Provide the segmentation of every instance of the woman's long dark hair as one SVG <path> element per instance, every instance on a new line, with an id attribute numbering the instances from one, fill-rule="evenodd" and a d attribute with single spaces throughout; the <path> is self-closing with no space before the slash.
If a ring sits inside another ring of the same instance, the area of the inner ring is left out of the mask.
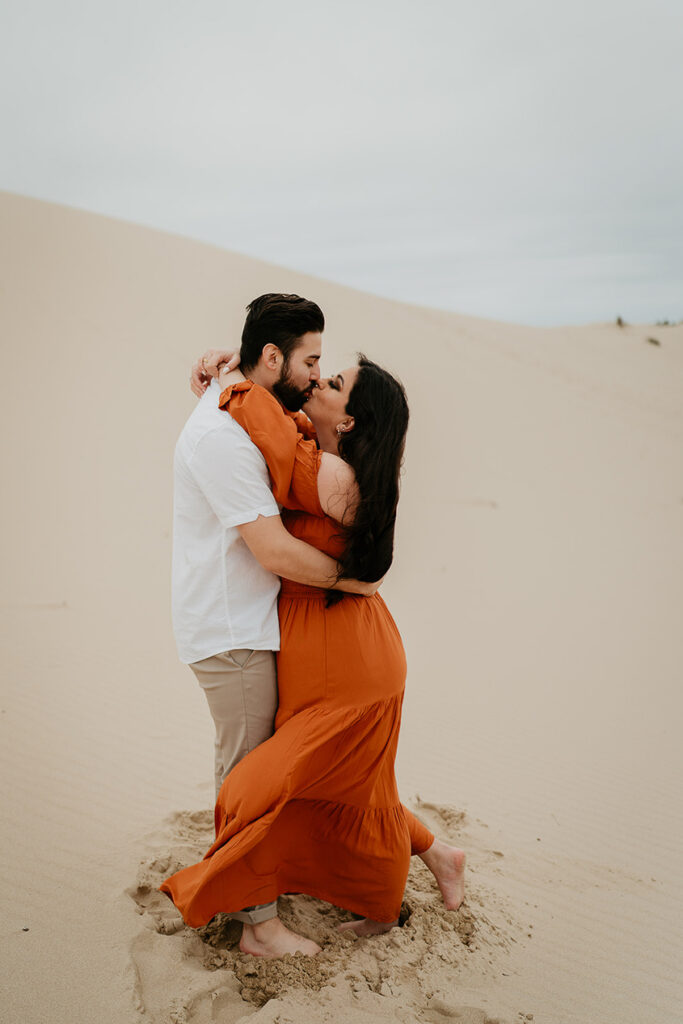
<path id="1" fill-rule="evenodd" d="M 340 437 L 338 448 L 340 457 L 353 468 L 359 491 L 359 502 L 352 522 L 344 526 L 345 548 L 339 560 L 341 568 L 340 576 L 370 582 L 380 579 L 388 570 L 392 562 L 396 513 L 399 494 L 399 480 L 409 416 L 408 404 L 403 386 L 386 371 L 360 353 L 358 359 L 359 372 L 347 403 L 346 413 L 354 418 L 354 428 Z M 330 591 L 330 596 L 339 592 Z"/>

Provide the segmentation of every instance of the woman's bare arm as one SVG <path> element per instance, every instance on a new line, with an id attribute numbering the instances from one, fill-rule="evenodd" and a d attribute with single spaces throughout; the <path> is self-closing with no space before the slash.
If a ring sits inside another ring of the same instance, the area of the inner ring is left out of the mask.
<path id="1" fill-rule="evenodd" d="M 247 378 L 238 367 L 231 369 L 229 363 L 220 365 L 217 378 L 222 390 L 233 384 L 243 381 Z"/>
<path id="2" fill-rule="evenodd" d="M 358 488 L 353 470 L 347 463 L 338 456 L 324 451 L 321 456 L 317 479 L 319 501 L 324 512 L 341 524 L 346 525 L 353 519 L 359 498 Z"/>

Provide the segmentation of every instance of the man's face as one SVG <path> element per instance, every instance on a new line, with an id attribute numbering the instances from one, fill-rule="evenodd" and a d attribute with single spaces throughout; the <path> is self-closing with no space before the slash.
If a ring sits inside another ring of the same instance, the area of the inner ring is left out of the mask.
<path id="1" fill-rule="evenodd" d="M 298 411 L 310 395 L 313 387 L 320 377 L 319 363 L 321 354 L 322 336 L 320 332 L 308 332 L 299 338 L 297 346 L 283 363 L 279 379 L 273 386 L 274 393 L 288 411 Z"/>

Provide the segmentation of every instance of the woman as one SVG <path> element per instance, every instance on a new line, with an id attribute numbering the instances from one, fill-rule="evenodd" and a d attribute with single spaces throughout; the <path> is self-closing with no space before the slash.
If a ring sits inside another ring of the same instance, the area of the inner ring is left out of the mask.
<path id="1" fill-rule="evenodd" d="M 438 880 L 447 907 L 455 909 L 463 899 L 464 853 L 439 842 L 399 801 L 394 771 L 405 677 L 405 659 L 399 633 L 381 597 L 342 596 L 283 580 L 279 606 L 281 649 L 278 656 L 279 707 L 273 736 L 243 759 L 223 782 L 216 807 L 216 840 L 202 862 L 176 873 L 161 886 L 192 927 L 207 923 L 216 913 L 269 902 L 286 892 L 304 892 L 361 915 L 362 920 L 347 925 L 363 936 L 386 931 L 397 923 L 411 853 L 419 854 Z M 292 534 L 338 559 L 343 576 L 379 580 L 391 565 L 400 468 L 409 412 L 401 384 L 362 355 L 357 366 L 317 384 L 305 409 L 317 433 L 317 442 L 304 436 L 310 426 L 305 417 L 288 415 L 273 396 L 236 373 L 225 378 L 220 403 L 249 434 L 266 459 L 276 499 L 284 506 L 283 521 Z M 259 952 L 246 924 L 241 949 Z"/>

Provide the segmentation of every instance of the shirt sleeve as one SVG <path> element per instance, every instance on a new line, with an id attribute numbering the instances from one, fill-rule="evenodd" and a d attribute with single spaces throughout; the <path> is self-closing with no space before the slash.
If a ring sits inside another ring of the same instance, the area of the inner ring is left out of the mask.
<path id="1" fill-rule="evenodd" d="M 223 429 L 217 428 L 206 433 L 197 444 L 189 464 L 190 471 L 222 525 L 229 528 L 253 521 L 260 515 L 267 516 L 279 515 L 278 505 L 270 489 L 262 455 L 244 436 L 236 440 L 227 437 Z"/>
<path id="2" fill-rule="evenodd" d="M 277 400 L 265 389 L 246 380 L 229 388 L 222 393 L 219 403 L 249 435 L 266 460 L 276 500 L 287 509 L 305 511 L 317 516 L 324 515 L 319 499 L 317 481 L 321 455 L 314 440 L 307 440 L 297 428 L 297 421 L 285 412 Z"/>

